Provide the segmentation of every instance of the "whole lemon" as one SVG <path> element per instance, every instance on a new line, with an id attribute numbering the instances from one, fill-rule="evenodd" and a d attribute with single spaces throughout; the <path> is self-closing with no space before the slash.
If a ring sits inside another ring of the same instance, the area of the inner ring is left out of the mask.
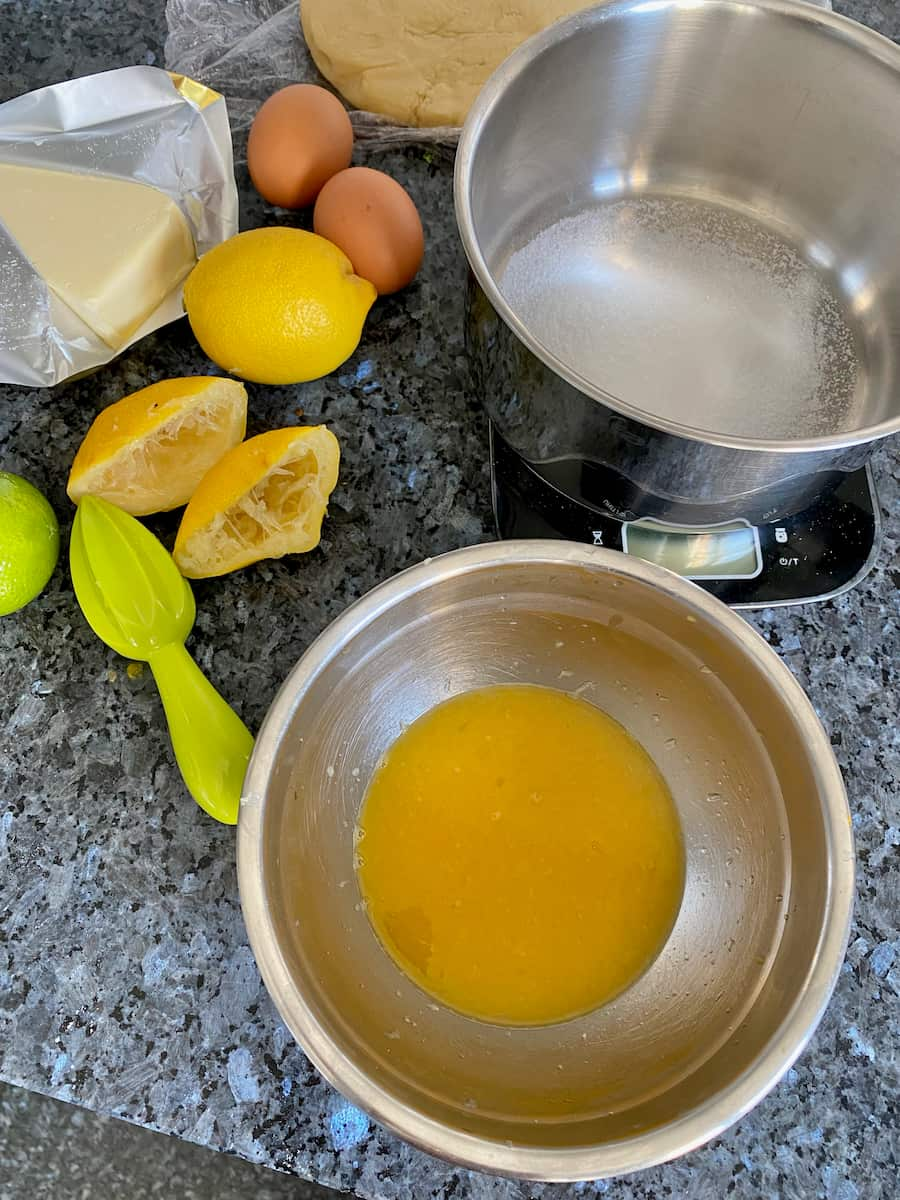
<path id="1" fill-rule="evenodd" d="M 204 255 L 185 282 L 184 301 L 191 327 L 206 355 L 227 371 L 250 381 L 272 384 L 300 383 L 327 375 L 348 358 L 358 345 L 364 320 L 377 295 L 374 285 L 354 274 L 350 260 L 332 243 L 313 233 L 285 227 L 271 227 L 238 234 Z"/>
<path id="2" fill-rule="evenodd" d="M 48 501 L 33 485 L 18 475 L 0 471 L 0 616 L 13 613 L 34 599 L 44 588 L 53 572 L 59 554 L 59 531 L 56 517 Z"/>

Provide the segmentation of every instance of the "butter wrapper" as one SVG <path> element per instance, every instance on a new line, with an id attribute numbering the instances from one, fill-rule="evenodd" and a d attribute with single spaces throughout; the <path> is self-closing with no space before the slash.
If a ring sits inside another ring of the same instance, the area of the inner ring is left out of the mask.
<path id="1" fill-rule="evenodd" d="M 228 115 L 223 97 L 191 79 L 148 66 L 134 66 L 60 83 L 0 104 L 0 382 L 44 388 L 108 362 L 140 338 L 183 314 L 182 284 L 198 257 L 238 231 L 238 207 Z"/>

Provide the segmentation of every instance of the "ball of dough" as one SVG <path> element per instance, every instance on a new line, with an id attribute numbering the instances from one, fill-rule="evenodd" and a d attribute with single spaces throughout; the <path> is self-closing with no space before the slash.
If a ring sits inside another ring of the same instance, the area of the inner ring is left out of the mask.
<path id="1" fill-rule="evenodd" d="M 584 0 L 301 0 L 301 23 L 307 44 L 318 69 L 354 107 L 386 115 L 398 123 L 416 126 L 461 125 L 480 88 L 498 65 L 521 43 L 562 16 L 585 8 Z"/>

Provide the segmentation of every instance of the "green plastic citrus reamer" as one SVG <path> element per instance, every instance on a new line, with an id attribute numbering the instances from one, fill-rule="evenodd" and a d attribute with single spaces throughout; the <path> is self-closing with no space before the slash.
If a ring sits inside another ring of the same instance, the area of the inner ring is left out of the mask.
<path id="1" fill-rule="evenodd" d="M 149 663 L 163 702 L 175 756 L 189 792 L 206 812 L 223 823 L 236 824 L 243 778 L 254 741 L 248 729 L 202 673 L 183 645 L 196 619 L 193 593 L 163 545 L 138 520 L 102 499 L 86 495 L 77 508 L 70 545 L 70 568 L 77 600 L 91 628 L 100 639 L 122 656 Z"/>

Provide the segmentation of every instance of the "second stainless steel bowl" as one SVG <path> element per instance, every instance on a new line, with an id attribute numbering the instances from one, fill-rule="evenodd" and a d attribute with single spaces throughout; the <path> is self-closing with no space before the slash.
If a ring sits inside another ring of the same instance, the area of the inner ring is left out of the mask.
<path id="1" fill-rule="evenodd" d="M 506 542 L 462 550 L 411 569 L 382 585 L 337 619 L 294 668 L 267 716 L 249 769 L 238 829 L 239 886 L 251 943 L 267 986 L 286 1023 L 315 1064 L 341 1091 L 403 1137 L 438 1155 L 484 1170 L 542 1179 L 586 1179 L 631 1171 L 675 1156 L 720 1132 L 764 1095 L 799 1053 L 823 1012 L 842 960 L 852 900 L 853 852 L 846 798 L 829 742 L 798 684 L 760 637 L 722 604 L 668 572 L 624 555 L 555 542 Z M 680 815 L 686 845 L 686 888 L 679 918 L 660 957 L 637 983 L 609 1004 L 579 1019 L 538 1029 L 492 1026 L 450 1011 L 419 990 L 382 950 L 364 911 L 354 871 L 354 827 L 368 781 L 380 757 L 407 724 L 447 697 L 487 684 L 541 683 L 579 694 L 609 712 L 639 739 L 665 774 Z"/>
<path id="2" fill-rule="evenodd" d="M 900 166 L 900 48 L 857 23 L 796 0 L 614 0 L 552 25 L 518 49 L 492 76 L 469 113 L 456 158 L 456 220 L 476 282 L 470 306 L 471 348 L 479 390 L 497 430 L 534 466 L 575 457 L 602 469 L 598 506 L 701 524 L 740 516 L 758 524 L 801 509 L 868 458 L 872 441 L 900 429 L 900 222 L 896 197 Z M 536 233 L 574 214 L 593 214 L 606 233 L 589 226 L 574 246 L 539 265 L 560 291 L 527 318 L 503 291 L 509 259 Z M 590 378 L 580 368 L 583 346 L 592 346 Z"/>

